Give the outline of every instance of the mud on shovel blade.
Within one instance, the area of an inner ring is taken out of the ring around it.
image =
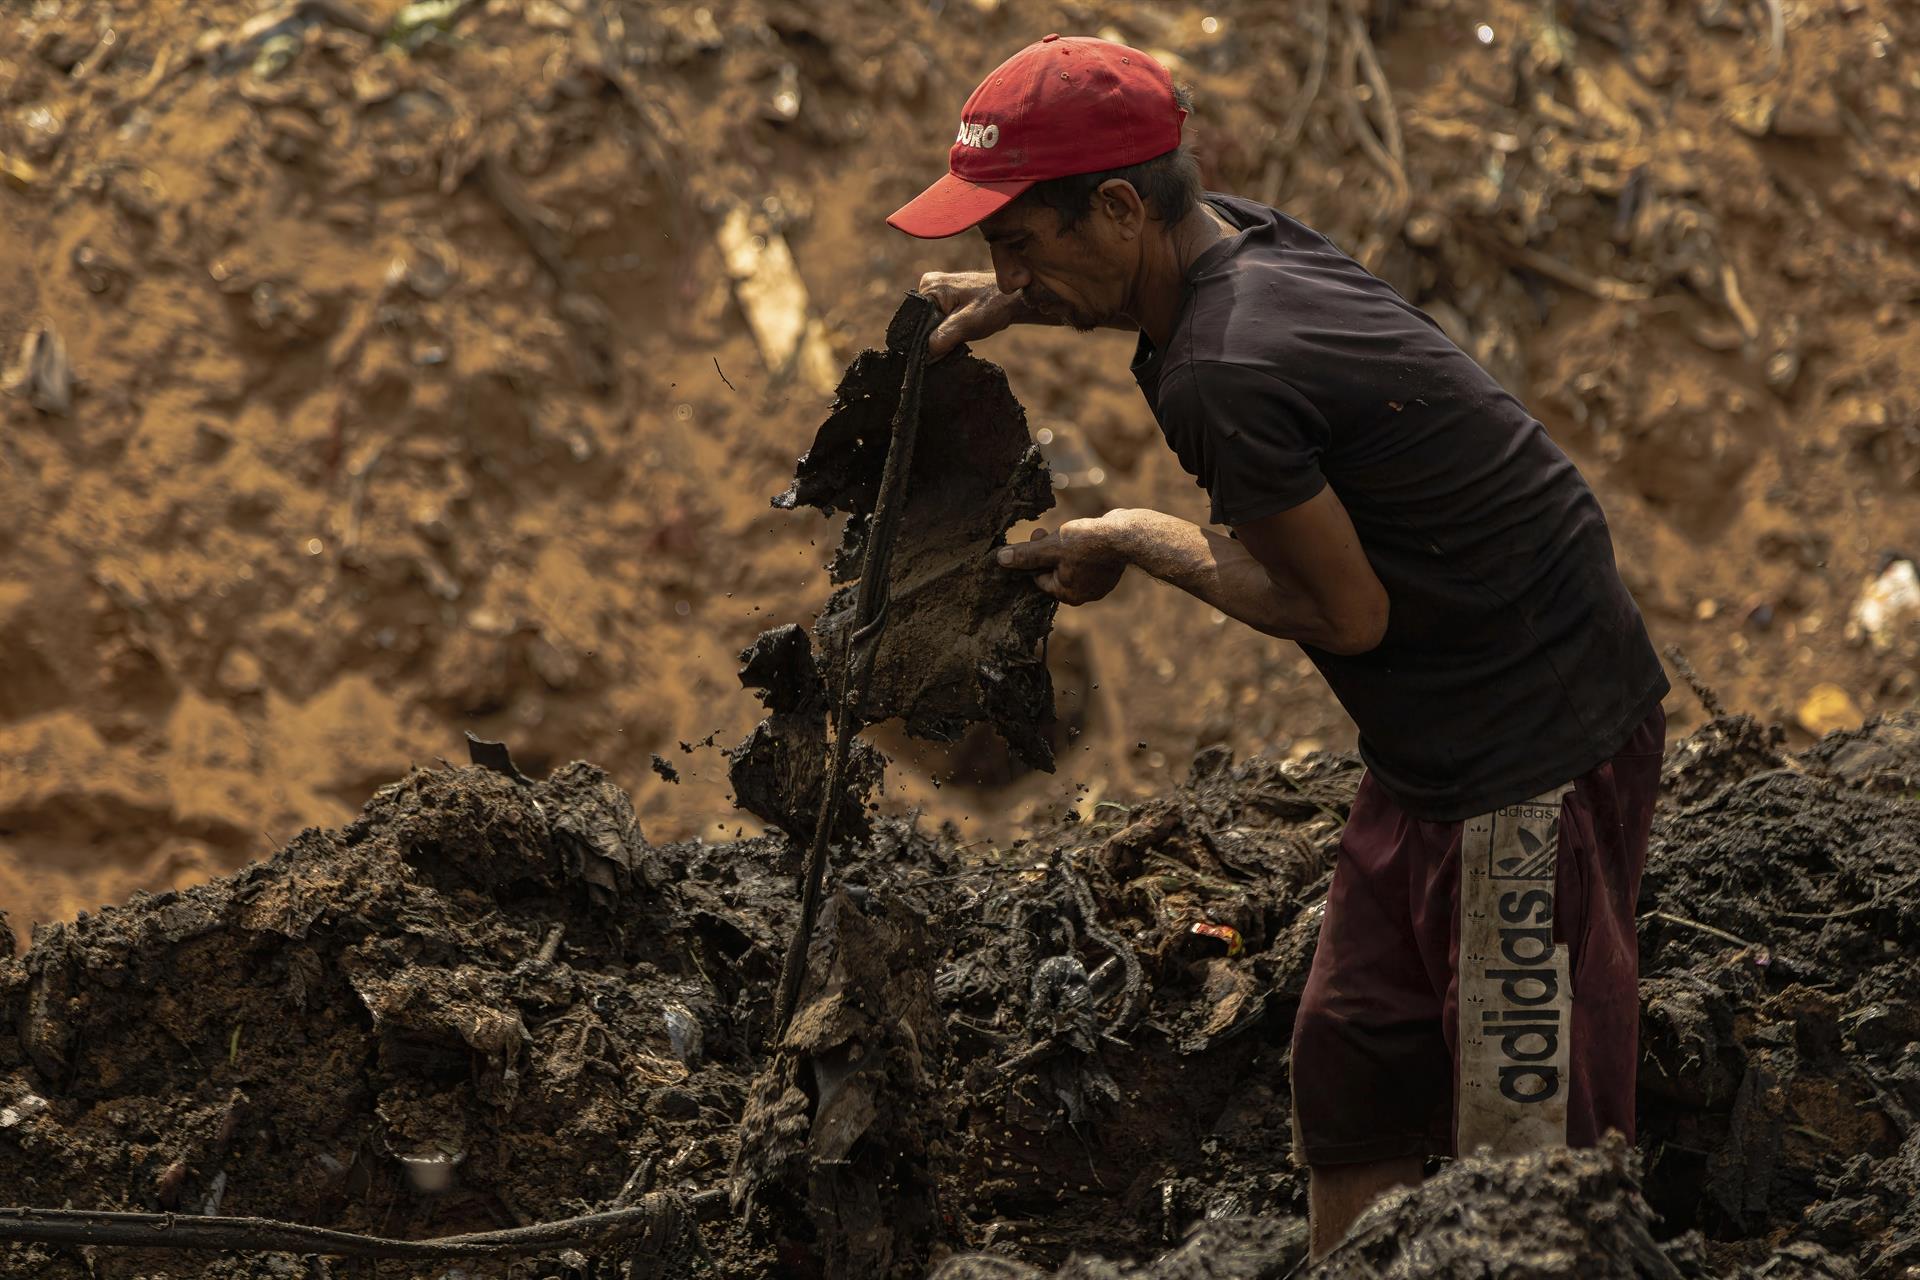
[[[854,616],[840,660],[834,701],[836,730],[828,774],[806,867],[799,919],[783,963],[773,1040],[782,1038],[794,1012],[806,966],[806,957],[820,902],[826,862],[853,737],[860,728],[859,712],[884,628],[888,598],[886,581],[893,545],[900,522],[919,423],[921,389],[928,339],[940,313],[930,299],[911,293],[895,323],[905,320],[913,325],[906,345],[907,362],[860,576]]]

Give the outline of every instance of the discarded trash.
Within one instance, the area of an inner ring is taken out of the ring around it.
[[[0,173],[20,188],[27,188],[41,179],[41,173],[35,166],[24,160],[13,157],[0,151]]]
[[[1913,559],[1897,558],[1867,586],[1851,611],[1846,633],[1851,640],[1868,643],[1876,652],[1888,652],[1904,639],[1911,639],[1920,634],[1920,578]]]
[[[744,207],[736,207],[723,218],[716,240],[739,303],[770,373],[777,378],[795,376],[816,392],[829,395],[838,381],[838,370],[822,322],[811,314],[809,297],[785,238],[771,230],[756,232],[753,217]]]
[[[46,1099],[35,1094],[28,1093],[23,1095],[12,1104],[0,1109],[0,1129],[11,1129],[45,1111],[49,1105]]]
[[[524,784],[530,781],[518,769],[512,760],[509,748],[503,742],[481,739],[468,730],[465,734],[471,762],[503,774],[517,782]]]
[[[410,50],[416,49],[436,35],[449,29],[471,0],[415,0],[400,11],[393,20],[387,36],[392,42]]]
[[[668,1002],[663,1005],[663,1017],[673,1054],[690,1070],[698,1067],[703,1049],[703,1030],[696,1016],[682,1003]]]
[[[1243,941],[1238,930],[1231,926],[1203,921],[1196,921],[1191,926],[1192,933],[1219,939],[1226,943],[1228,956],[1238,956],[1243,948]]]
[[[272,37],[262,42],[251,68],[251,74],[262,80],[271,80],[285,70],[299,53],[303,45],[302,38],[296,34],[284,33]]]
[[[70,412],[72,396],[72,375],[63,341],[51,327],[43,323],[31,329],[23,342],[17,361],[3,380],[8,390],[24,390],[30,404],[39,411],[54,416],[65,416]]]
[[[769,101],[769,115],[781,122],[791,122],[799,116],[801,107],[800,84],[797,68],[791,63],[783,63],[779,71],[776,88]]]
[[[45,163],[53,159],[66,136],[67,124],[65,117],[54,109],[46,106],[33,106],[23,111],[17,116],[18,132],[29,160],[35,163]]]
[[[437,1194],[447,1190],[452,1186],[454,1170],[464,1157],[459,1154],[431,1152],[397,1157],[407,1173],[409,1182],[415,1191],[425,1194]]]

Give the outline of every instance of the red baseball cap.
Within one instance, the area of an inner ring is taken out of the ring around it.
[[[1106,40],[1049,34],[1008,59],[979,85],[963,106],[958,138],[949,152],[949,172],[887,219],[889,225],[918,238],[943,238],[961,233],[999,210],[1038,181],[1134,165],[1175,150],[1186,113],[1176,104],[1171,77],[1165,67],[1141,51]]]

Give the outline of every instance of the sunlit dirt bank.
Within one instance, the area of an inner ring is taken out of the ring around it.
[[[1730,705],[1785,724],[1796,743],[1913,699],[1920,368],[1912,354],[1920,185],[1914,13],[1885,0],[1809,4],[1251,3],[517,3],[126,3],[14,0],[0,31],[0,504],[0,900],[17,925],[192,882],[274,850],[307,825],[336,825],[407,765],[461,754],[461,730],[510,741],[530,769],[593,758],[627,789],[653,838],[758,829],[730,806],[721,755],[758,713],[733,678],[738,652],[766,626],[813,616],[834,525],[771,508],[844,360],[878,334],[922,269],[982,265],[978,241],[912,243],[879,220],[940,168],[964,94],[996,60],[1046,30],[1111,34],[1158,52],[1199,95],[1192,127],[1212,185],[1274,200],[1331,234],[1405,291],[1530,403],[1602,491],[1628,578],[1661,644],[1678,643]],[[950,751],[886,741],[898,762],[886,802],[1004,839],[1051,815],[1162,791],[1198,746],[1287,754],[1348,744],[1350,729],[1300,654],[1140,581],[1103,606],[1065,613],[1050,651],[1061,712],[1057,775],[1022,773],[991,737]],[[1125,338],[1038,331],[991,343],[1063,483],[1058,515],[1134,504],[1205,516],[1124,373]],[[1701,717],[1686,695],[1670,702],[1677,731]]]

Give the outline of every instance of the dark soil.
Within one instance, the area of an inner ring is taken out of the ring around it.
[[[1001,369],[962,350],[926,367],[918,401],[919,426],[888,578],[884,630],[861,698],[858,728],[897,718],[910,736],[952,744],[975,724],[991,725],[1025,767],[1052,770],[1053,695],[1045,646],[1057,605],[1025,575],[1002,570],[990,558],[1012,527],[1052,507],[1050,471],[1028,434],[1026,415]],[[864,351],[848,366],[828,416],[775,507],[849,514],[828,572],[841,587],[828,599],[810,635],[791,624],[764,632],[741,656],[741,679],[772,712],[728,756],[737,804],[802,841],[810,840],[819,810],[828,729],[868,540],[918,317],[926,302],[912,297],[895,314],[884,349]],[[863,743],[850,765],[851,793],[835,831],[866,830],[861,805],[879,784],[885,758]]]
[[[1410,1280],[1414,1277],[1524,1276],[1532,1280],[1679,1280],[1681,1273],[1654,1240],[1651,1214],[1638,1192],[1631,1157],[1623,1141],[1597,1151],[1557,1150],[1515,1160],[1464,1159],[1418,1187],[1389,1195],[1363,1217],[1347,1240],[1319,1263],[1296,1272],[1307,1248],[1303,1223],[1277,1218],[1210,1218],[1197,1225],[1184,1244],[1143,1265],[1077,1258],[1055,1273],[1057,1280],[1259,1280]],[[983,1254],[952,1259],[934,1273],[933,1280],[1041,1280],[1041,1270]]]
[[[950,743],[975,722],[990,723],[1027,766],[1050,770],[1054,754],[1043,733],[1052,720],[1052,687],[1043,649],[1057,606],[1027,575],[1002,571],[990,558],[1014,525],[1041,515],[1054,505],[1050,471],[1028,433],[1026,415],[1001,368],[960,350],[926,366],[919,398],[919,425],[888,582],[886,628],[860,713],[863,725],[899,718],[910,735]],[[928,304],[914,297],[903,305],[888,328],[887,349],[856,356],[840,385],[832,412],[799,462],[793,484],[774,504],[851,513],[829,576],[845,585],[828,600],[814,631],[822,653],[840,653],[860,571],[914,332],[911,320]]]
[[[1291,766],[1214,754],[1168,796],[993,850],[882,820],[868,855],[841,870],[812,949],[811,981],[791,1031],[768,1053],[770,995],[795,897],[786,840],[648,845],[622,792],[583,763],[531,784],[479,767],[418,771],[378,793],[353,825],[306,833],[274,857],[214,883],[37,929],[28,955],[0,966],[0,1147],[6,1199],[42,1205],[254,1214],[418,1238],[562,1217],[611,1205],[624,1189],[731,1193],[739,1210],[700,1228],[723,1275],[920,1276],[951,1252],[947,1276],[1060,1275],[1279,1276],[1300,1257],[1303,1178],[1290,1162],[1285,1048],[1356,763],[1334,755]],[[1386,1203],[1315,1275],[1902,1276],[1920,1261],[1920,1021],[1910,983],[1920,939],[1920,801],[1913,793],[1915,720],[1884,721],[1760,769],[1737,727],[1719,723],[1673,750],[1674,782],[1714,780],[1705,798],[1665,804],[1655,826],[1643,906],[1644,1052],[1641,1149],[1455,1165],[1422,1191]],[[111,1277],[303,1275],[298,1260],[15,1246],[0,1256],[5,1275]],[[588,1261],[555,1256],[515,1274],[588,1275]],[[452,1162],[451,1187],[423,1190],[419,1162]],[[601,1259],[599,1275],[657,1273],[639,1259]]]

